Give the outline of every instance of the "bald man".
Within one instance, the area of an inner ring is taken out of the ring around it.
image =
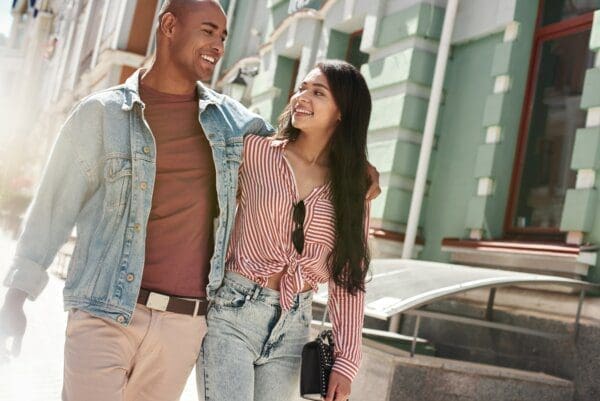
[[[63,399],[69,401],[178,400],[196,360],[206,328],[207,297],[220,285],[223,275],[223,258],[234,216],[238,174],[244,134],[268,135],[273,129],[260,117],[249,112],[242,105],[203,86],[200,82],[209,80],[223,52],[226,35],[226,15],[217,1],[167,0],[158,17],[156,56],[150,69],[136,71],[124,84],[91,95],[78,103],[62,127],[28,217],[12,265],[4,283],[9,287],[0,316],[1,348],[9,336],[17,349],[26,327],[23,305],[26,299],[35,300],[48,281],[46,270],[76,225],[77,240],[64,289],[64,308],[69,311],[65,347]]]

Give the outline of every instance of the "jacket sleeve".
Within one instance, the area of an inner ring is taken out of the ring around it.
[[[256,114],[252,113],[253,117],[252,116],[252,121],[249,129],[244,132],[244,136],[249,134],[261,136],[265,137],[266,136],[270,136],[274,134],[275,130],[272,125],[268,122],[262,117]]]
[[[254,134],[261,136],[270,136],[274,134],[275,133],[275,129],[271,126],[271,124],[261,118],[261,124],[259,124],[259,128],[257,132]]]
[[[52,262],[59,248],[66,242],[72,231],[80,211],[90,195],[93,180],[92,167],[81,157],[82,153],[75,144],[73,136],[89,130],[89,124],[81,107],[77,107],[63,124],[44,171],[42,179],[28,211],[22,233],[18,241],[14,258],[4,281],[5,286],[19,289],[27,293],[30,300],[35,300],[47,284],[48,280],[47,268]]]

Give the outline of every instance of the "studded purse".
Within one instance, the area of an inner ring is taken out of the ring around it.
[[[311,341],[304,345],[301,356],[300,389],[300,396],[305,399],[320,401],[327,395],[328,383],[334,360],[334,340],[332,330],[322,330],[314,341]],[[322,321],[325,322],[326,311]],[[322,323],[321,328],[324,328]]]

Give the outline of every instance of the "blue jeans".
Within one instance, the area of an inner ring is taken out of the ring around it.
[[[217,292],[207,316],[208,331],[204,339],[201,356],[204,368],[205,401],[283,401],[299,399],[299,377],[302,347],[309,340],[310,332],[312,291],[297,295],[292,309],[284,312],[280,305],[279,292],[261,286],[237,273],[227,272],[222,286]]]

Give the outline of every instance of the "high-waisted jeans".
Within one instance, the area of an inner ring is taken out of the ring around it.
[[[201,355],[203,362],[203,371],[199,360],[198,379],[204,382],[206,401],[290,401],[299,399],[299,377],[302,347],[309,339],[309,328],[312,317],[311,307],[312,291],[296,295],[293,307],[288,312],[281,309],[279,291],[262,287],[256,283],[236,273],[227,272],[222,286],[218,291],[207,314],[207,334],[204,340]]]

